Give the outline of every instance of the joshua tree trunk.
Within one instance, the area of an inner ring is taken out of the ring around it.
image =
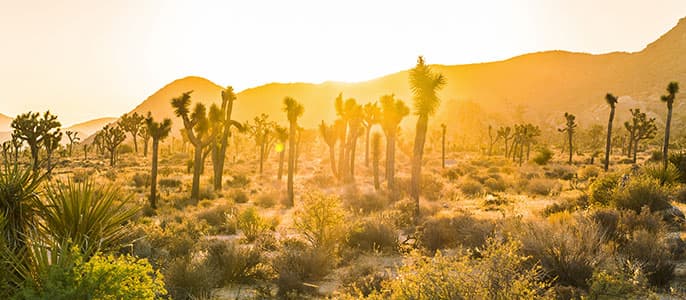
[[[668,156],[668,152],[670,136],[671,121],[672,117],[673,106],[670,104],[668,104],[668,113],[665,128],[665,136],[663,148],[663,166],[665,171],[667,170],[669,157]]]
[[[615,112],[615,108],[614,105],[611,109],[609,117],[607,134],[606,143],[605,155],[604,168],[605,171],[608,171],[609,167],[610,153],[611,149],[612,127]]]
[[[335,143],[334,145],[330,145],[329,150],[330,161],[332,173],[335,178],[337,175],[336,169],[335,150]]]
[[[293,188],[294,178],[295,156],[295,137],[297,124],[291,121],[289,131],[289,144],[288,149],[289,153],[288,160],[288,165],[287,188],[287,193],[288,201],[287,203],[289,207],[292,207],[294,203],[294,192]]]
[[[144,157],[147,157],[148,149],[149,140],[148,139],[144,139]]]
[[[136,154],[138,154],[137,141],[137,139],[136,134],[133,134],[132,136],[134,144],[134,150]]]
[[[263,141],[260,145],[259,150],[259,174],[262,175],[263,173],[263,165],[265,148],[265,144]]]
[[[569,152],[569,159],[568,163],[571,164],[572,164],[573,152],[573,143],[572,145],[573,139],[573,135],[572,131],[568,130],[568,134]]]
[[[388,134],[386,137],[386,166],[385,170],[387,185],[388,191],[389,189],[389,194],[394,194],[395,186],[395,180],[394,175],[395,171],[394,167],[395,157],[395,136],[392,134]]]
[[[199,142],[195,147],[194,152],[194,161],[193,176],[191,194],[191,200],[195,201],[199,201],[199,189],[200,177],[202,170],[203,155],[202,146]]]
[[[509,151],[508,146],[509,138],[504,137],[505,149],[505,157],[508,157],[508,149]]]
[[[339,180],[343,180],[343,179],[345,175],[345,164],[346,166],[345,159],[346,140],[347,139],[343,138],[340,143],[339,153],[338,166],[338,176]]]
[[[410,193],[411,197],[414,202],[415,218],[415,222],[418,221],[419,213],[419,200],[421,181],[421,170],[422,160],[428,124],[428,116],[424,116],[420,115],[417,122],[416,131],[412,161],[411,172],[411,184]]]
[[[351,144],[350,157],[350,169],[349,174],[350,178],[350,182],[354,182],[355,172],[355,162],[356,156],[355,158],[356,149],[356,145],[357,137],[353,137]]]
[[[526,161],[529,161],[530,156],[531,144],[529,141],[527,144],[526,159]]]
[[[639,140],[637,137],[634,142],[634,146],[632,162],[635,163],[636,163],[637,159],[637,155]]]
[[[442,131],[441,154],[442,159],[441,161],[442,167],[444,170],[445,166],[446,146],[446,128],[447,127],[443,126]]]
[[[632,130],[629,135],[629,138],[627,150],[627,158],[631,158],[632,157],[632,153],[635,136],[634,138],[634,133]]]
[[[154,139],[152,147],[152,158],[151,181],[151,191],[149,199],[151,208],[156,210],[157,206],[156,204],[157,190],[157,177],[158,161],[158,157],[159,139]]]
[[[369,167],[369,163],[370,145],[370,136],[371,126],[367,127],[366,130],[365,135],[366,133],[365,140],[365,167]]]
[[[279,154],[279,161],[278,174],[277,179],[280,181],[282,177],[283,169],[283,164],[285,153],[285,151],[281,151]]]
[[[38,171],[39,167],[39,150],[37,145],[30,145],[30,149],[32,160],[32,168],[33,172],[34,172]]]
[[[372,149],[372,158],[374,186],[375,190],[379,191],[380,187],[379,176],[379,167],[380,145],[380,134],[376,133],[372,139],[372,144],[373,142]]]

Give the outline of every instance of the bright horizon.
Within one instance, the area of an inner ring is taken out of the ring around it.
[[[429,63],[448,65],[496,61],[531,52],[562,50],[597,54],[618,51],[637,52],[673,27],[680,18],[686,17],[686,2],[677,0],[639,1],[554,1],[536,0],[467,2],[463,1],[373,1],[253,1],[237,3],[226,1],[12,1],[0,0],[0,82],[2,89],[0,113],[13,117],[22,112],[52,110],[66,126],[102,117],[117,117],[129,111],[158,89],[176,79],[192,75],[204,77],[222,86],[231,85],[240,90],[272,82],[363,81],[413,67],[417,55],[424,55]]]

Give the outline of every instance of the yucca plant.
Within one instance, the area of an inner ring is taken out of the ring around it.
[[[3,165],[0,171],[0,215],[2,215],[4,220],[4,226],[0,227],[3,241],[9,249],[16,250],[23,248],[25,246],[27,233],[38,224],[36,217],[38,208],[39,198],[39,188],[42,181],[45,177],[45,172],[34,172],[29,168],[24,168],[16,164],[10,164],[8,163]]]
[[[129,236],[125,226],[130,218],[137,212],[138,208],[128,206],[131,196],[124,196],[115,186],[98,186],[90,179],[80,183],[69,181],[65,183],[59,182],[48,185],[45,190],[45,200],[39,204],[38,212],[43,220],[40,225],[41,231],[53,241],[70,241],[71,245],[78,247],[87,258],[99,251],[105,252],[109,250],[115,250],[122,246]]]

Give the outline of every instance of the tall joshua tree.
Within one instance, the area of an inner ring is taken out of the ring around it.
[[[668,109],[668,113],[666,121],[665,130],[665,135],[663,147],[663,162],[664,168],[666,171],[668,164],[668,153],[670,136],[671,122],[673,109],[673,105],[676,95],[679,91],[679,86],[678,82],[670,82],[667,87],[667,95],[661,96],[661,101],[666,103]]]
[[[609,166],[610,157],[612,138],[612,128],[615,112],[615,107],[618,102],[618,98],[611,93],[607,93],[605,97],[606,102],[610,107],[610,111],[607,130],[607,134],[604,165],[604,170],[608,172]]]
[[[50,179],[52,168],[53,168],[52,163],[52,157],[55,150],[59,148],[61,139],[63,135],[59,128],[57,131],[47,134],[43,140],[43,144],[46,152],[47,170],[47,175]]]
[[[138,132],[138,137],[142,138],[143,144],[143,149],[144,157],[147,157],[149,142],[151,138],[146,121],[144,121],[144,126],[142,126]],[[152,118],[152,115],[149,111],[146,118],[147,121],[147,118]]]
[[[422,160],[428,125],[429,117],[435,114],[440,104],[438,93],[446,84],[446,79],[442,74],[433,72],[430,66],[426,65],[423,57],[419,56],[415,68],[410,71],[410,85],[413,95],[414,112],[418,117],[415,134],[412,162],[411,183],[410,194],[415,204],[415,221],[417,221],[419,216],[419,202]]]
[[[509,125],[505,127],[500,127],[497,131],[498,136],[500,136],[504,141],[504,148],[505,154],[504,152],[505,157],[510,157],[508,156],[509,152],[508,146],[509,144],[509,140],[513,137],[512,134],[512,129]]]
[[[373,174],[374,186],[375,190],[380,190],[379,171],[379,163],[381,152],[381,137],[380,133],[376,132],[372,137],[371,144],[372,152],[372,162]]]
[[[195,201],[199,200],[199,185],[201,172],[203,161],[203,150],[213,142],[216,136],[210,134],[210,121],[207,115],[205,106],[201,103],[196,103],[192,113],[189,109],[192,91],[184,92],[181,96],[171,99],[172,106],[175,110],[175,114],[182,119],[187,136],[189,141],[194,147],[193,182],[192,180],[191,200]],[[216,105],[212,105],[216,108],[210,110],[217,110]]]
[[[575,127],[576,129],[577,125],[575,122],[575,116],[566,112],[565,111],[564,117],[565,115],[566,122],[565,127],[561,129],[558,129],[558,131],[567,133],[567,140],[569,147],[569,158],[568,163],[572,165],[573,151],[573,136],[575,132]]]
[[[42,116],[38,112],[34,113],[30,112],[19,115],[12,121],[11,126],[13,130],[13,136],[22,141],[24,141],[28,144],[32,160],[32,168],[34,172],[37,171],[40,165],[39,155],[39,151],[43,144],[44,139],[49,135],[53,134],[58,131],[61,124],[57,119],[57,116],[53,115],[47,110]]]
[[[80,140],[80,139],[78,136],[78,132],[72,131],[66,131],[65,133],[69,141],[69,154],[70,158],[72,156],[73,146],[74,144]]]
[[[109,151],[110,155],[110,166],[114,167],[116,163],[117,150],[119,146],[125,139],[125,133],[118,125],[114,124],[108,124],[101,130],[102,134],[102,139],[103,147]]]
[[[130,134],[133,140],[135,153],[138,154],[137,139],[139,131],[143,126],[143,122],[145,117],[135,112],[131,114],[123,114],[118,122],[122,130]]]
[[[327,125],[323,120],[319,126],[320,134],[322,138],[328,146],[329,150],[329,158],[330,160],[332,173],[335,178],[337,175],[336,169],[335,148],[336,143],[338,140],[338,136],[334,125]]]
[[[151,208],[156,210],[157,206],[157,174],[158,164],[159,142],[167,137],[170,133],[172,121],[166,117],[162,122],[155,122],[150,114],[148,116],[145,120],[145,129],[149,134],[152,139],[152,157],[151,180],[151,191],[149,199]]]
[[[655,118],[648,118],[646,113],[641,113],[639,109],[636,109],[638,112],[635,117],[636,119],[635,123],[636,125],[634,141],[633,163],[636,163],[637,157],[638,146],[640,141],[654,138],[657,132],[657,127],[655,124]]]
[[[273,134],[278,143],[277,148],[277,152],[279,152],[279,162],[277,179],[280,181],[282,177],[283,171],[283,165],[285,154],[285,145],[289,138],[288,129],[283,126],[275,125],[273,130]]]
[[[354,180],[355,161],[356,155],[355,156],[357,142],[363,126],[364,114],[363,116],[362,106],[356,103],[355,99],[349,98],[346,102],[346,113],[348,116],[348,131],[346,156],[346,163],[348,164],[347,173],[344,177],[346,182],[353,182]]]
[[[288,159],[288,171],[287,188],[288,206],[293,206],[294,202],[294,193],[293,186],[295,162],[295,138],[298,125],[297,123],[298,119],[304,113],[304,107],[292,97],[286,97],[283,102],[284,103],[283,110],[287,114],[287,118],[289,122],[289,143],[288,150],[289,154]]]
[[[394,95],[385,95],[380,98],[381,110],[379,117],[379,121],[384,133],[386,140],[386,157],[385,176],[387,183],[387,187],[390,193],[393,194],[395,189],[395,145],[400,123],[409,113],[409,109],[402,100],[396,99]]]
[[[369,103],[365,104],[362,108],[363,118],[363,125],[365,129],[365,166],[368,167],[369,165],[370,137],[370,133],[373,126],[378,123],[378,117],[380,110],[378,105],[375,101],[374,103]]]
[[[221,190],[222,188],[223,171],[225,162],[226,152],[228,145],[228,140],[231,134],[231,127],[234,127],[241,131],[244,129],[241,123],[231,119],[234,101],[238,99],[237,98],[231,85],[221,91],[222,104],[221,105],[221,118],[223,129],[219,135],[219,142],[213,147],[213,164],[214,174],[213,181],[215,190]]]

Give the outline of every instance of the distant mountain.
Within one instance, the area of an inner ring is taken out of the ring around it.
[[[118,118],[108,117],[104,117],[72,125],[72,126],[62,129],[63,132],[69,131],[73,131],[78,132],[81,139],[82,140],[91,135],[95,133],[106,125],[110,123],[114,122],[118,120]]]
[[[14,118],[12,118],[0,113],[0,132],[6,132],[11,131],[11,123],[13,119]]]
[[[665,108],[659,99],[669,81],[681,81],[684,92],[678,95],[676,111],[684,111],[686,96],[686,61],[683,56],[686,51],[686,17],[671,30],[639,52],[633,53],[618,52],[599,55],[561,51],[551,51],[521,55],[507,60],[487,63],[447,66],[434,64],[434,69],[445,75],[448,83],[440,95],[443,100],[437,121],[453,122],[459,115],[460,103],[471,102],[479,105],[491,120],[498,120],[504,123],[524,120],[555,126],[562,123],[564,111],[576,114],[580,123],[602,123],[606,121],[608,109],[603,96],[609,91],[621,97],[618,106],[618,117],[620,121],[628,116],[628,108],[638,107],[663,120]],[[304,104],[305,111],[300,124],[311,128],[323,120],[330,120],[334,118],[333,100],[341,91],[345,98],[352,97],[363,103],[377,100],[381,95],[393,93],[411,106],[411,93],[408,81],[408,71],[406,70],[368,81],[353,83],[325,82],[320,84],[300,83],[273,83],[245,90],[239,93],[234,108],[234,118],[241,121],[248,120],[261,113],[267,113],[275,120],[285,123],[285,115],[282,111],[282,99],[286,96],[292,96]],[[192,99],[207,104],[220,102],[220,86],[206,79],[198,77],[188,77],[172,82],[155,93],[133,110],[140,113],[151,111],[156,118],[173,117],[175,130],[181,127],[180,120],[175,119],[169,100],[188,90],[193,90]],[[486,118],[482,114],[470,117]]]

